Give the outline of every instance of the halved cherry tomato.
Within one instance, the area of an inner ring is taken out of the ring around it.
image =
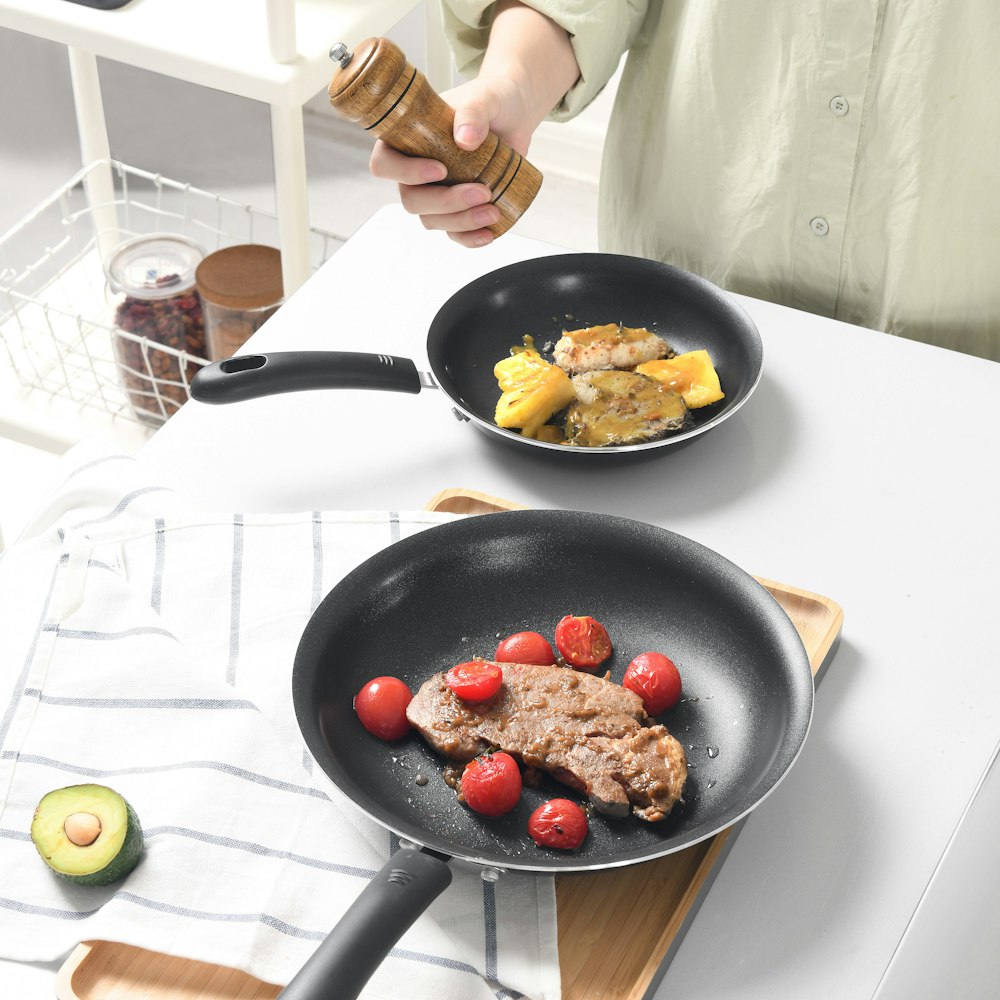
[[[539,633],[530,631],[523,631],[511,635],[501,641],[498,646],[495,657],[495,661],[539,665],[555,665],[555,655],[549,642]]]
[[[593,671],[611,656],[612,648],[611,641],[605,627],[591,617],[567,615],[560,620],[556,627],[554,636],[557,647],[568,664],[574,667],[589,671]]]
[[[484,702],[493,698],[498,692],[502,684],[502,670],[496,663],[480,660],[475,660],[458,664],[446,672],[445,681],[448,687],[463,701],[474,703]]]
[[[406,715],[406,709],[413,696],[408,686],[400,679],[390,676],[376,677],[363,686],[354,699],[354,708],[363,726],[371,733],[381,739],[390,741],[400,739],[410,731],[411,727]]]
[[[634,658],[627,667],[622,684],[642,698],[645,710],[651,716],[657,715],[676,704],[681,695],[682,685],[680,674],[675,664],[666,656],[657,652],[645,652]]]
[[[497,752],[470,761],[465,767],[461,780],[461,793],[468,806],[473,810],[484,815],[497,816],[507,813],[516,807],[520,799],[522,788],[522,778],[517,764],[512,756],[504,752]]]
[[[588,832],[588,822],[585,812],[578,804],[569,799],[557,798],[546,802],[533,811],[528,821],[528,832],[538,846],[574,850],[581,845]]]

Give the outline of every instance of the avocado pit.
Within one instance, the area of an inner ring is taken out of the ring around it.
[[[102,830],[102,825],[98,816],[88,812],[76,812],[66,817],[64,824],[64,831],[68,840],[76,846],[84,847],[92,845],[100,835]]]

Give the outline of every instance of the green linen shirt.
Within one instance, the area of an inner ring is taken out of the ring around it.
[[[697,273],[729,290],[1000,361],[1000,5],[988,0],[531,0],[537,8],[569,31],[582,76],[550,118],[568,121],[597,96],[628,51],[606,138],[599,197],[599,243],[603,250],[660,259]],[[487,39],[493,4],[484,0],[445,0],[444,19],[460,73],[475,76]]]

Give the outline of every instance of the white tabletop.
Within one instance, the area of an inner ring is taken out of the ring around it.
[[[846,611],[842,643],[817,693],[813,725],[804,750],[788,777],[748,820],[661,983],[658,998],[776,1000],[870,998],[939,955],[919,946],[922,915],[950,907],[947,879],[977,877],[996,889],[997,876],[968,863],[984,838],[963,835],[962,824],[991,811],[973,803],[997,748],[1000,676],[991,642],[1000,564],[996,518],[1000,497],[995,470],[1000,366],[742,297],[765,342],[764,377],[752,399],[729,421],[683,448],[659,448],[654,457],[627,467],[590,460],[552,463],[534,449],[510,447],[454,418],[446,396],[432,389],[415,396],[357,391],[299,393],[226,406],[188,404],[139,453],[163,480],[212,509],[269,511],[421,507],[443,487],[467,487],[533,506],[584,509],[633,517],[671,528],[720,552],[750,572],[830,596]],[[465,251],[393,207],[379,212],[256,335],[247,350],[340,348],[406,355],[426,369],[425,335],[435,311],[452,292],[485,270],[559,249],[509,234],[484,251]],[[984,996],[1000,978],[998,948],[963,948],[961,936],[948,944],[951,996]],[[989,892],[982,903],[966,899],[980,926],[998,927]]]

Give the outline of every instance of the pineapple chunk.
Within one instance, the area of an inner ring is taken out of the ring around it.
[[[528,349],[497,362],[494,370],[502,395],[496,406],[495,423],[503,428],[520,428],[523,436],[533,438],[552,415],[562,409],[576,397],[572,383],[565,372],[541,358],[537,351]]]
[[[697,350],[666,359],[649,361],[637,366],[634,371],[660,381],[680,394],[689,408],[699,408],[724,399],[718,375],[706,350]]]

